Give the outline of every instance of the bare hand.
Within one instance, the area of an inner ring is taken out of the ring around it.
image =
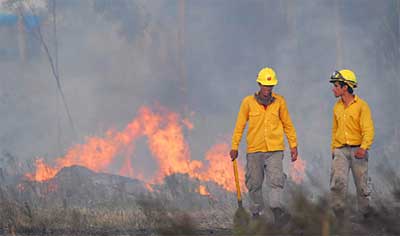
[[[366,152],[366,150],[362,148],[358,148],[356,152],[355,153],[355,158],[359,159],[363,159],[366,155],[367,150]]]
[[[294,147],[290,149],[291,157],[292,162],[295,162],[296,161],[298,156],[298,152],[297,147]]]
[[[234,161],[238,156],[238,151],[236,150],[231,150],[230,153],[231,160]]]

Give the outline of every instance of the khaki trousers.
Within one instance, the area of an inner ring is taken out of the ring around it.
[[[286,178],[286,176],[283,172],[283,166],[282,162],[283,158],[283,151],[276,151],[272,152],[266,152],[248,153],[246,157],[247,159],[245,181],[249,192],[250,202],[250,209],[252,213],[262,213],[265,207],[264,202],[262,188],[264,177],[266,174],[271,189],[269,193],[269,203],[271,208],[282,208],[282,197],[283,189]]]
[[[348,178],[349,170],[351,169],[357,192],[357,200],[359,211],[362,213],[367,213],[369,209],[369,203],[371,190],[370,189],[370,180],[368,176],[368,151],[364,159],[357,159],[354,155],[358,148],[359,147],[343,147],[341,148],[334,149],[334,158],[332,161],[332,165],[330,182],[331,204],[332,209],[337,212],[344,211],[345,206],[345,202],[348,186]]]

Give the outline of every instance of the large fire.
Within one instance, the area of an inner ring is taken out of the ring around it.
[[[140,108],[137,116],[122,131],[108,130],[103,137],[87,137],[84,144],[78,144],[72,147],[67,151],[65,156],[56,158],[53,165],[46,164],[41,158],[36,161],[36,172],[25,175],[30,179],[37,181],[45,181],[53,178],[61,168],[76,165],[80,165],[98,172],[110,172],[109,168],[114,163],[119,161],[123,163],[117,174],[142,180],[146,182],[147,186],[162,181],[164,177],[176,173],[187,174],[202,181],[211,181],[216,183],[230,191],[235,191],[235,185],[231,162],[228,156],[230,146],[226,143],[219,143],[210,148],[206,154],[205,161],[192,160],[188,144],[184,136],[184,128],[191,130],[195,126],[187,119],[181,119],[177,113],[171,112],[163,108],[158,108],[154,110],[147,107]],[[146,137],[149,150],[156,161],[157,165],[157,170],[155,175],[150,178],[145,178],[139,167],[132,166],[132,159],[134,158],[135,142],[139,137]],[[239,178],[242,186],[244,183],[244,175],[243,168],[239,165]],[[205,188],[200,191],[204,193]]]

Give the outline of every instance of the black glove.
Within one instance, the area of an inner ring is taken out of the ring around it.
[[[238,156],[238,150],[231,150],[230,153],[231,160],[234,161]]]

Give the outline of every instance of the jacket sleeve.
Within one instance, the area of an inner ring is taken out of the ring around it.
[[[360,123],[362,138],[362,142],[360,147],[366,150],[369,149],[373,142],[374,136],[374,128],[373,121],[371,113],[369,106],[365,103],[366,104],[362,107],[360,119]]]
[[[336,133],[337,131],[338,125],[335,114],[334,110],[336,109],[333,109],[332,121],[332,125],[331,142],[331,151],[333,151],[336,146],[337,146],[335,140]]]
[[[239,112],[237,116],[236,123],[232,138],[232,149],[234,150],[238,150],[239,145],[247,122],[248,121],[249,113],[249,105],[246,98],[242,101]]]
[[[283,125],[284,131],[286,135],[290,148],[298,147],[297,146],[297,142],[296,131],[294,126],[291,120],[286,103],[285,99],[283,98],[282,97],[281,105],[279,110],[280,114],[279,114]]]

